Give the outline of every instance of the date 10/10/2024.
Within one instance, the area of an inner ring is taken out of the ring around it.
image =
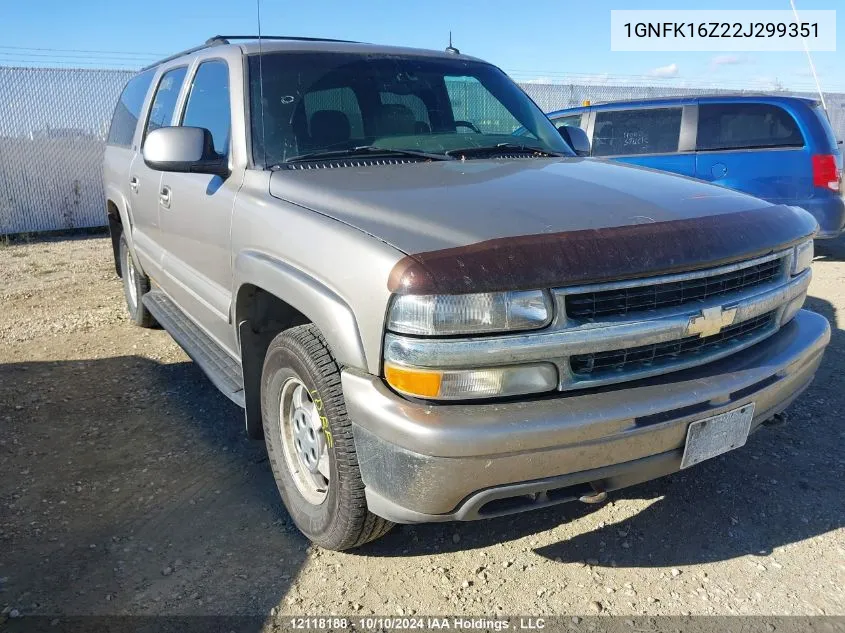
[[[329,617],[306,617],[292,617],[289,622],[291,628],[296,630],[313,631],[339,630],[353,628],[359,630],[451,630],[467,631],[542,630],[546,628],[546,620],[542,618],[521,617],[517,618],[500,618],[496,619],[461,617],[387,617],[369,616],[354,618],[333,616]]]

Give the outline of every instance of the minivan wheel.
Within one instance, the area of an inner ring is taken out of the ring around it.
[[[132,322],[142,327],[149,328],[156,326],[156,320],[143,304],[142,299],[143,295],[149,292],[151,286],[149,278],[137,268],[131,256],[125,234],[121,234],[119,245],[122,278],[127,309]]]
[[[339,367],[317,327],[310,324],[289,329],[277,335],[269,345],[264,362],[261,385],[262,418],[269,461],[283,501],[293,521],[304,535],[321,547],[333,550],[349,549],[380,537],[388,532],[393,524],[368,512],[350,424],[343,398]]]

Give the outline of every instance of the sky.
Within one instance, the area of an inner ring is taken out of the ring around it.
[[[611,52],[609,29],[611,9],[789,9],[789,0],[694,0],[683,3],[665,0],[594,0],[590,2],[563,0],[539,0],[512,2],[501,0],[260,0],[263,34],[327,37],[426,48],[445,48],[451,29],[455,47],[500,66],[518,81],[557,82],[627,83],[734,88],[813,90],[815,85],[804,53]],[[37,65],[63,67],[137,68],[173,52],[196,45],[215,34],[256,34],[256,0],[143,0],[139,2],[95,0],[0,0],[0,65]],[[845,4],[840,0],[795,0],[799,10],[837,9],[837,51],[813,53],[823,90],[845,92]]]

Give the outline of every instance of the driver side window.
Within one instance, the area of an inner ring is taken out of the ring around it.
[[[478,79],[471,77],[448,77],[444,80],[452,109],[453,117],[456,122],[456,131],[462,133],[503,134],[509,135],[521,127],[519,122],[496,97],[491,94]]]
[[[200,64],[194,76],[181,125],[205,128],[211,132],[215,151],[221,156],[227,156],[229,152],[231,121],[228,66],[222,60],[213,60]]]
[[[188,68],[183,66],[169,70],[163,74],[158,84],[148,116],[143,136],[142,144],[149,132],[171,125],[171,123],[180,91]]]

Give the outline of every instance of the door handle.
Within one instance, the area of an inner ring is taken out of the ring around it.
[[[131,176],[129,180],[129,185],[132,192],[137,193],[138,193],[139,189],[139,179],[135,176]]]
[[[160,202],[162,206],[166,208],[170,208],[171,198],[171,188],[165,185],[161,188],[160,195]]]

